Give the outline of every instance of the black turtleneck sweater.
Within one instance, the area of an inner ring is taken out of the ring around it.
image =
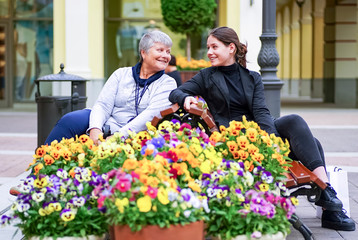
[[[229,66],[222,66],[218,67],[218,70],[223,73],[229,91],[230,97],[229,109],[230,111],[230,120],[242,121],[242,116],[245,115],[248,120],[253,120],[253,116],[249,110],[245,96],[243,87],[238,68],[237,63],[235,63]]]

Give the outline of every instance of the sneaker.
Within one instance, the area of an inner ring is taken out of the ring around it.
[[[342,203],[337,197],[337,193],[329,183],[327,183],[327,188],[322,191],[320,197],[315,203],[318,206],[320,206],[325,209],[331,211],[342,211],[343,204]]]
[[[16,196],[20,194],[19,187],[20,186],[13,186],[15,187],[11,187],[9,193],[14,196]]]
[[[322,217],[322,227],[336,230],[347,231],[355,231],[355,222],[344,213],[344,211],[335,211],[323,210]]]

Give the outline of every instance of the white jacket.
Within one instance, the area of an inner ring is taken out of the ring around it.
[[[89,130],[93,128],[101,129],[105,125],[109,125],[112,134],[115,132],[119,132],[127,136],[129,130],[136,132],[146,130],[146,122],[151,121],[156,116],[160,117],[160,111],[161,111],[169,107],[171,103],[168,99],[170,92],[177,87],[175,80],[168,75],[164,74],[158,79],[151,83],[143,96],[138,107],[138,115],[136,118],[135,101],[135,92],[136,84],[132,74],[132,67],[124,67],[116,70],[110,77],[105,84],[96,102],[93,107],[90,115]],[[134,117],[133,121],[127,122]],[[141,93],[143,88],[139,88]]]

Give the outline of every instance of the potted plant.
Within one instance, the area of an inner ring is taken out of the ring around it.
[[[298,200],[294,197],[290,197],[287,189],[282,181],[285,177],[281,174],[289,167],[289,145],[280,138],[268,134],[264,131],[254,122],[246,121],[245,116],[242,122],[231,121],[229,128],[221,127],[221,133],[217,132],[211,135],[210,139],[215,143],[216,150],[222,152],[224,158],[219,168],[207,174],[203,174],[200,183],[208,200],[208,205],[211,210],[207,224],[207,234],[223,239],[241,239],[260,238],[264,235],[269,235],[274,239],[284,239],[290,230],[289,220],[294,211]]]
[[[210,143],[208,136],[199,129],[193,129],[187,124],[181,124],[175,120],[163,122],[157,129],[148,123],[148,131],[137,133],[131,133],[127,139],[117,134],[99,146],[94,159],[96,163],[95,167],[99,173],[108,172],[108,180],[103,186],[98,188],[98,200],[99,208],[103,207],[108,219],[108,223],[113,226],[112,231],[113,239],[147,239],[147,235],[156,234],[154,239],[202,239],[204,235],[203,221],[209,211],[206,200],[200,196],[201,189],[197,182],[203,171],[208,172],[220,162],[221,158]]]
[[[98,207],[104,210],[109,224],[112,226],[110,231],[111,239],[127,239],[131,240],[162,239],[195,239],[199,240],[203,239],[204,233],[204,225],[203,227],[204,214],[202,208],[207,206],[203,199],[199,199],[200,195],[189,188],[179,188],[175,180],[171,180],[169,171],[164,171],[163,165],[157,162],[152,164],[141,160],[135,168],[126,164],[124,168],[110,171],[108,174],[107,182],[100,188],[98,202]]]
[[[184,57],[179,55],[177,58],[177,67],[180,72],[181,78],[183,83],[189,80],[194,76],[197,74],[200,69],[206,68],[211,66],[211,62],[203,59],[198,60],[194,59],[192,59],[189,61]]]
[[[20,193],[17,197],[11,208],[11,214],[1,216],[1,224],[12,224],[18,227],[28,239],[104,239],[104,235],[108,229],[104,214],[97,209],[97,201],[92,193],[93,189],[104,182],[102,176],[98,175],[93,171],[87,168],[76,167],[70,171],[58,169],[56,174],[46,175],[41,174],[37,175],[31,175],[22,181],[19,187]]]

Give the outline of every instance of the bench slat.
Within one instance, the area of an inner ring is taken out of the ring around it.
[[[308,183],[311,181],[310,177],[310,173],[304,170],[306,169],[302,168],[297,161],[292,161],[291,165],[293,166],[291,167],[289,167],[290,172],[291,172],[293,177],[298,184],[301,184]]]
[[[283,174],[286,176],[285,183],[286,187],[289,188],[293,187],[293,186],[297,185],[296,181],[294,179],[291,174],[292,173],[287,172]]]
[[[294,161],[290,164],[293,166],[289,168],[289,169],[293,177],[296,180],[297,184],[303,185],[302,184],[314,183],[324,190],[327,186],[327,184],[325,183],[320,179],[312,172],[305,167],[302,163],[297,161]]]

